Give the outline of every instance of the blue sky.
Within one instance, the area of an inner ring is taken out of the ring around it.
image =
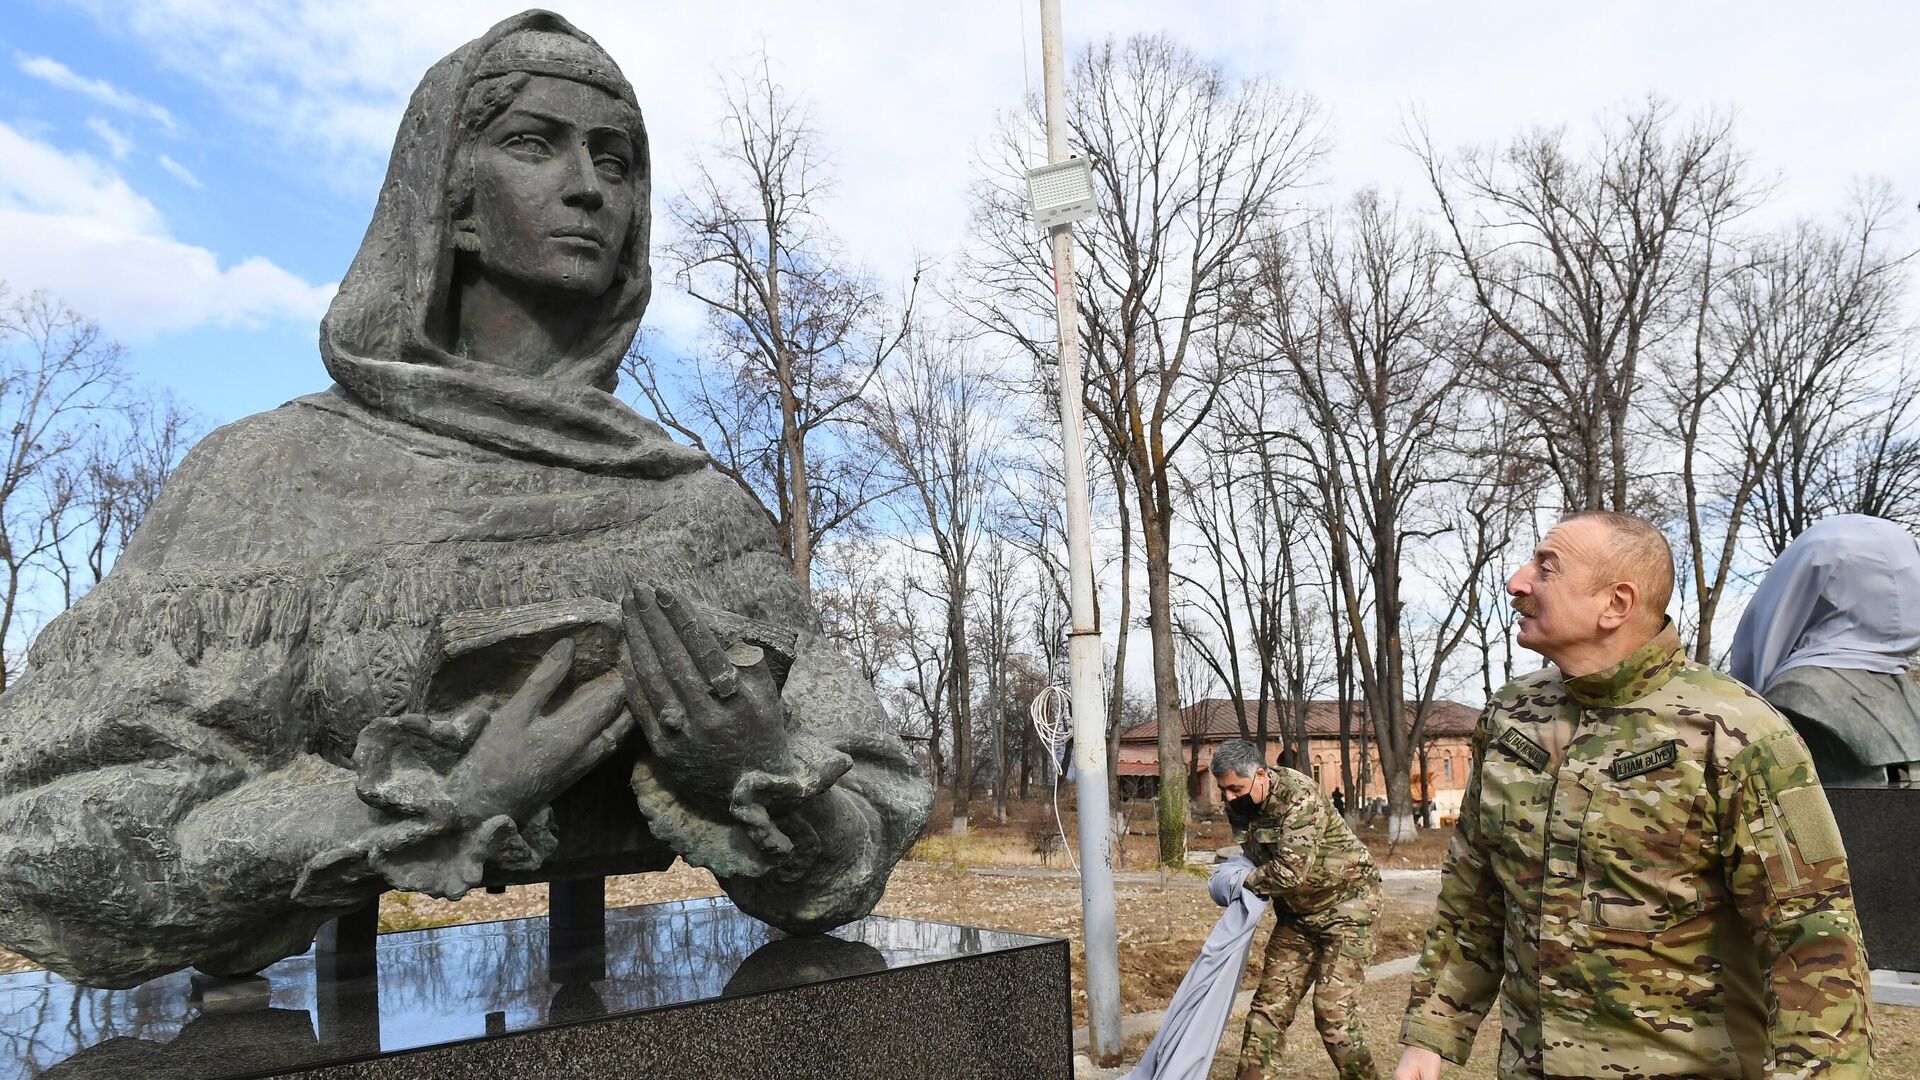
[[[314,344],[318,318],[364,231],[395,122],[425,67],[518,5],[454,0],[224,3],[217,0],[0,0],[0,276],[17,292],[52,288],[128,344],[134,367],[218,424],[324,385]],[[1920,201],[1920,96],[1909,51],[1920,35],[1920,4],[1852,3],[1830,10],[1788,3],[1550,5],[1506,3],[1332,5],[1065,0],[1069,39],[1163,29],[1238,72],[1266,72],[1323,102],[1337,143],[1316,196],[1331,201],[1369,182],[1419,199],[1418,179],[1393,140],[1410,108],[1423,112],[1443,145],[1498,139],[1530,124],[1585,124],[1597,111],[1653,90],[1688,108],[1735,108],[1741,139],[1760,168],[1781,178],[1771,215],[1820,215],[1837,211],[1854,176],[1885,177],[1907,208]],[[968,5],[741,0],[723,5],[644,3],[577,5],[564,11],[622,61],[639,94],[652,131],[660,199],[670,195],[717,121],[716,75],[765,45],[784,84],[807,97],[839,173],[836,223],[852,252],[884,277],[903,275],[915,254],[945,255],[963,239],[973,151],[1039,72],[1037,6],[1028,0],[986,0]],[[663,282],[650,321],[674,335],[693,327],[696,314]],[[1911,221],[1903,241],[1920,247]]]
[[[16,293],[46,287],[101,321],[130,347],[129,362],[146,381],[169,388],[210,422],[224,422],[320,387],[314,341],[318,318],[363,229],[373,187],[359,193],[326,190],[305,167],[258,152],[257,135],[223,131],[229,110],[210,89],[161,70],[141,41],[105,30],[93,17],[77,11],[27,2],[0,26],[0,124],[81,169],[78,180],[65,172],[46,178],[72,201],[50,209],[44,198],[15,200],[48,211],[47,232],[73,244],[2,259],[0,275]],[[75,258],[73,248],[98,254],[98,259]]]

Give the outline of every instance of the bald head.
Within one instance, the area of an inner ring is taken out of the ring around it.
[[[1571,678],[1612,667],[1662,632],[1674,581],[1671,551],[1661,533],[1646,520],[1626,514],[1592,511],[1569,515],[1548,531],[1531,558],[1508,579],[1507,590],[1519,615],[1517,643],[1546,657]]]
[[[1663,624],[1675,583],[1674,561],[1670,545],[1659,529],[1646,519],[1630,514],[1600,510],[1589,510],[1566,515],[1560,523],[1588,522],[1601,529],[1598,564],[1593,568],[1592,588],[1600,589],[1621,581],[1634,583],[1638,592],[1637,612],[1643,625],[1657,628]]]

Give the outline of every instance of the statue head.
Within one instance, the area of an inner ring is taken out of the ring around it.
[[[510,17],[432,66],[414,93],[402,120],[372,223],[322,325],[321,350],[333,377],[356,392],[368,383],[369,366],[395,362],[470,372],[482,366],[461,354],[454,341],[461,284],[481,278],[510,293],[543,295],[547,304],[572,305],[583,329],[565,355],[546,365],[541,380],[557,387],[611,389],[651,293],[648,257],[650,174],[646,132],[633,90],[609,55],[590,38],[553,12],[531,11]]]
[[[579,302],[602,296],[629,268],[623,258],[631,247],[647,243],[635,208],[645,200],[646,134],[631,88],[605,53],[584,38],[555,30],[524,28],[500,37],[478,58],[459,110],[458,143],[446,189],[453,240],[467,274],[498,279],[502,287],[552,294],[555,303]]]

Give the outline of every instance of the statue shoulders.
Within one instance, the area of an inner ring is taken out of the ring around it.
[[[242,506],[285,497],[278,489],[292,480],[298,460],[315,454],[315,448],[338,448],[350,422],[342,415],[310,405],[326,393],[296,399],[269,411],[253,414],[221,426],[198,441],[174,471],[116,563],[130,568],[158,566],[177,542],[211,520],[227,519]]]
[[[1791,668],[1777,675],[1763,696],[1775,707],[1800,720],[1819,725],[1844,742],[1864,763],[1875,766],[1920,759],[1920,685],[1906,675],[1807,665]]]

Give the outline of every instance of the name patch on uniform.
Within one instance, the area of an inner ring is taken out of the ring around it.
[[[1537,771],[1544,770],[1550,756],[1548,751],[1515,728],[1510,727],[1504,730],[1494,744]]]
[[[1618,757],[1609,766],[1609,773],[1615,781],[1621,781],[1674,764],[1678,756],[1677,739],[1669,741],[1651,749],[1637,753]]]

